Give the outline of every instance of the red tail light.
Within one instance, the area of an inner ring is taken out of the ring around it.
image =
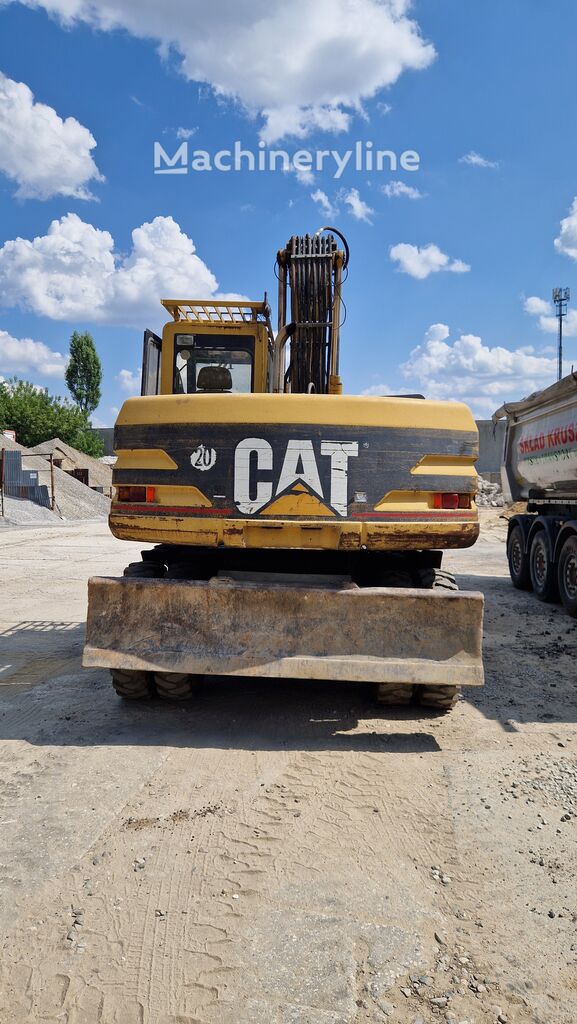
[[[457,493],[437,493],[433,495],[433,507],[436,509],[440,509],[453,510],[464,506],[460,506],[460,495]]]
[[[117,493],[116,500],[121,503],[132,503],[137,504],[139,503],[154,502],[155,498],[155,488],[151,486],[142,486],[122,485],[117,488]]]

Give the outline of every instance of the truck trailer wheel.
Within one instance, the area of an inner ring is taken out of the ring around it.
[[[507,544],[507,555],[510,575],[513,585],[518,589],[527,590],[531,590],[530,560],[525,548],[525,542],[523,532],[519,525],[515,525],[511,530]]]
[[[541,528],[533,538],[530,551],[530,576],[533,590],[538,599],[544,602],[555,602],[559,596],[557,577],[550,540],[545,530]]]
[[[152,692],[150,678],[148,673],[140,671],[133,671],[113,669],[111,672],[112,684],[117,695],[124,699],[134,700],[146,698],[150,696]]]
[[[198,677],[184,673],[155,673],[154,677],[157,695],[163,699],[173,701],[185,701],[192,697],[198,681]]]
[[[570,535],[564,543],[559,557],[557,578],[560,597],[565,610],[571,617],[577,617],[577,535]]]

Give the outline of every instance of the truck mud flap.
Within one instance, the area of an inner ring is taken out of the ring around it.
[[[218,675],[407,684],[478,686],[483,685],[482,642],[483,596],[479,593],[396,588],[368,588],[266,584],[217,579],[208,582],[101,577],[90,579],[86,642],[83,659],[84,667]]]

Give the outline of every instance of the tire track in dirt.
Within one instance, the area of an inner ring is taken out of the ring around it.
[[[426,833],[444,834],[447,822],[442,807],[431,808],[430,798],[414,793],[414,774],[388,776],[390,757],[377,754],[305,751],[254,756],[253,752],[178,749],[159,769],[139,801],[123,810],[124,827],[118,820],[101,838],[70,879],[58,880],[87,911],[80,942],[67,949],[63,903],[58,936],[49,926],[42,929],[31,951],[18,941],[9,959],[34,975],[32,1016],[74,1024],[90,1011],[94,1020],[126,1024],[242,1023],[241,1004],[246,1004],[246,1020],[258,1020],[288,1004],[296,1022],[313,1008],[329,1020],[355,1020],[358,969],[396,974],[420,958],[435,917],[420,877],[414,888],[406,884],[407,861],[425,863],[431,846]],[[279,969],[291,933],[298,947],[290,977]],[[11,984],[13,1004],[25,1007],[30,982]],[[312,956],[320,975],[301,993],[303,974]],[[84,881],[93,874],[101,879],[92,883],[94,895],[87,897]],[[265,955],[266,969],[254,972],[254,955]],[[104,854],[95,866],[89,863],[92,852],[102,847]],[[39,953],[49,945],[57,946],[49,959]],[[43,903],[59,902],[53,890]],[[144,857],[143,870],[132,866]],[[138,815],[147,811],[140,829]]]

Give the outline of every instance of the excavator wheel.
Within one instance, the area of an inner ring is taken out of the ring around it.
[[[413,695],[413,686],[404,684],[396,685],[383,683],[385,684],[377,684],[376,689],[376,699],[378,704],[384,706],[393,706],[406,705],[410,703]]]
[[[458,701],[460,689],[458,686],[427,686],[424,685],[415,687],[421,706],[446,712],[452,709]]]
[[[153,561],[144,561],[130,563],[123,571],[124,577],[135,578],[162,578],[165,574],[165,566]]]
[[[143,699],[151,696],[152,690],[150,677],[148,673],[140,671],[133,671],[115,669],[111,670],[112,684],[118,696],[124,699],[131,700]]]
[[[421,706],[446,712],[450,711],[458,701],[460,690],[459,686],[425,685],[415,686],[415,695]],[[458,584],[452,574],[439,568],[421,569],[417,574],[417,585],[427,589],[438,589],[452,591],[458,591]]]
[[[154,676],[156,691],[159,697],[163,699],[178,702],[187,700],[191,698],[198,683],[198,676],[182,673],[160,673],[156,672]]]
[[[427,568],[416,571],[415,585],[424,589],[439,589],[453,591],[458,591],[458,585],[453,575],[446,571],[439,568]]]

